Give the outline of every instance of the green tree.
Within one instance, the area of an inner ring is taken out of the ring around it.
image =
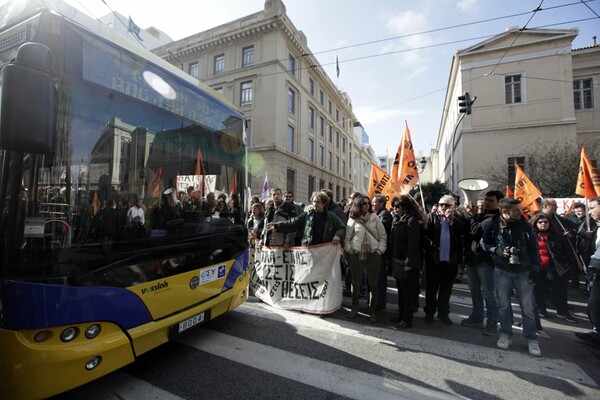
[[[435,182],[425,183],[420,184],[423,195],[427,208],[430,209],[432,205],[438,202],[438,201],[443,195],[450,194],[450,191],[447,186],[445,182],[441,182],[437,179]],[[419,189],[417,185],[410,191],[410,195],[414,197],[419,193]],[[421,204],[420,199],[417,203]]]
[[[560,143],[552,144],[538,144],[533,148],[520,150],[520,155],[525,157],[525,165],[520,165],[528,177],[541,191],[544,197],[575,197],[575,189],[578,176],[581,147],[570,144]],[[506,166],[506,162],[500,157],[496,157],[496,163],[490,165],[483,170],[483,174],[490,183],[490,188],[495,186],[503,190],[506,184],[514,188],[514,182],[508,182],[508,172],[505,166],[499,170],[498,165]],[[594,155],[598,154],[599,146],[594,144],[585,144],[586,152],[591,159],[595,159]]]

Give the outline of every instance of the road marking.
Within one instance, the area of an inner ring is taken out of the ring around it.
[[[206,329],[199,334],[185,336],[177,340],[182,343],[200,350],[240,363],[256,368],[260,370],[353,399],[438,399],[459,398],[453,394],[445,391],[428,389],[420,386],[352,369],[335,364],[307,357],[211,330]]]
[[[102,378],[70,391],[65,397],[70,399],[103,400],[146,399],[175,400],[184,400],[184,399],[169,392],[159,388],[145,381],[118,370]]]
[[[523,338],[514,337],[515,342],[510,351],[495,348],[464,343],[437,337],[431,337],[406,331],[401,332],[378,325],[365,325],[346,320],[332,319],[323,319],[307,314],[273,308],[259,301],[254,302],[250,300],[237,308],[234,312],[241,312],[261,318],[266,318],[279,321],[283,318],[287,323],[297,328],[298,334],[311,338],[311,331],[316,329],[327,332],[333,335],[345,335],[359,338],[365,341],[386,344],[417,353],[427,353],[433,356],[438,356],[448,359],[470,363],[475,362],[484,364],[494,368],[531,373],[543,376],[568,380],[593,387],[598,387],[597,383],[578,366],[565,360],[533,357],[526,352],[526,344]],[[540,345],[543,353],[545,342]],[[377,359],[368,360],[378,364]],[[516,349],[523,347],[521,351]]]

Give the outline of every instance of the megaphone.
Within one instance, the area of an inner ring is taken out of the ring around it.
[[[166,196],[171,198],[170,199],[173,205],[176,205],[180,203],[180,201],[177,197],[177,191],[173,188],[168,188],[162,193]]]
[[[487,181],[481,179],[467,178],[462,180],[458,182],[458,186],[462,191],[465,198],[465,204],[470,203],[476,205],[478,199],[481,192],[487,189],[489,185]]]

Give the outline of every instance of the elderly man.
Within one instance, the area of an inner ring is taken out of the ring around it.
[[[426,292],[425,321],[432,324],[434,315],[437,311],[438,319],[447,325],[452,325],[453,321],[449,317],[449,303],[454,281],[457,274],[462,245],[462,236],[466,233],[467,223],[456,212],[454,208],[454,198],[450,194],[440,197],[437,210],[429,214],[426,235]]]

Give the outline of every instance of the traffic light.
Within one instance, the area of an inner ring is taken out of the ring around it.
[[[464,94],[463,95],[458,97],[459,103],[459,112],[462,113],[466,113],[467,115],[471,114],[472,109],[471,108],[473,101],[470,96],[469,92],[464,92]]]

